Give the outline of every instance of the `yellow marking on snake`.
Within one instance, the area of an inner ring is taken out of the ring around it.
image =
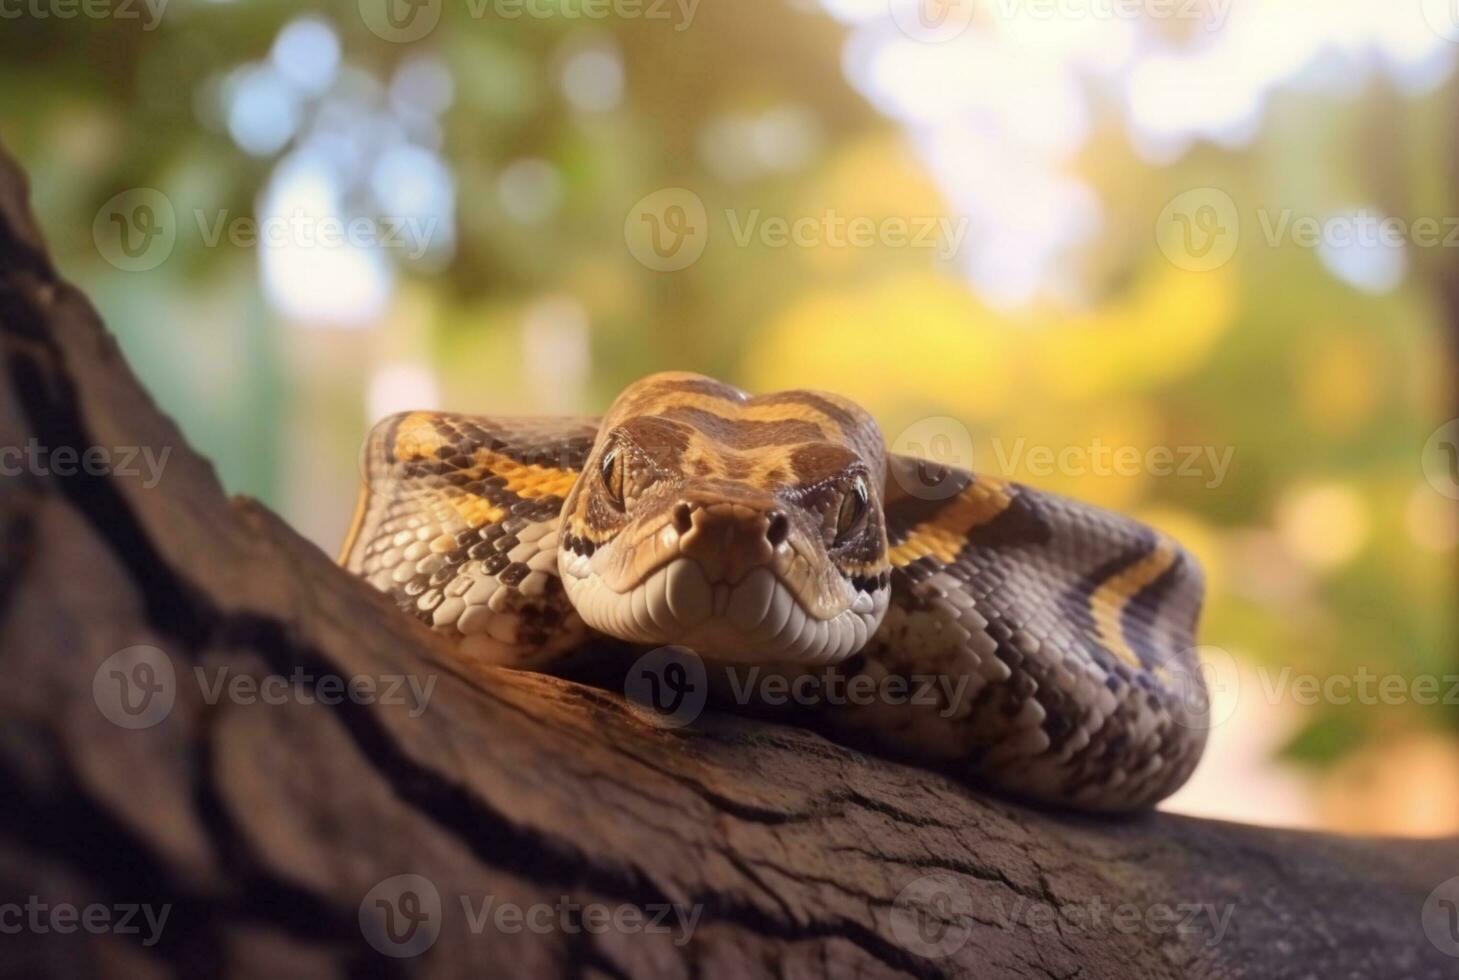
[[[488,449],[477,449],[472,456],[474,466],[457,471],[467,479],[479,479],[491,476],[502,477],[504,490],[524,499],[535,499],[551,496],[565,497],[578,477],[578,471],[522,462]],[[413,413],[402,421],[396,435],[394,454],[397,460],[416,461],[435,459],[444,442],[431,420],[430,413]]]
[[[1143,669],[1138,657],[1126,642],[1122,626],[1123,613],[1135,595],[1155,581],[1171,567],[1177,558],[1178,550],[1174,542],[1162,535],[1153,550],[1143,558],[1106,580],[1090,597],[1090,607],[1100,641],[1111,652],[1132,667]]]
[[[458,497],[453,497],[449,502],[451,506],[468,526],[473,529],[478,528],[488,523],[498,523],[507,517],[507,509],[493,504],[484,498],[473,494],[466,494]]]
[[[421,460],[436,457],[439,450],[447,444],[434,423],[435,413],[425,412],[413,412],[401,420],[396,430],[394,444],[391,448],[396,460]]]
[[[524,463],[488,449],[478,449],[472,455],[473,465],[457,471],[465,480],[479,480],[494,476],[502,478],[502,489],[522,499],[535,499],[554,496],[565,497],[578,477],[578,471],[530,463]],[[438,459],[440,450],[448,444],[435,423],[433,412],[415,412],[402,419],[396,431],[392,453],[396,461],[424,461]],[[508,509],[480,495],[452,489],[444,501],[469,528],[476,528],[505,520]]]
[[[523,463],[502,455],[481,449],[475,456],[478,466],[505,480],[504,489],[526,500],[553,496],[566,497],[579,475],[576,471]]]
[[[734,399],[707,393],[673,392],[656,396],[637,408],[636,415],[662,415],[674,409],[692,408],[711,413],[730,422],[764,422],[801,421],[816,425],[825,438],[834,438],[840,431],[840,426],[832,417],[813,406],[801,403],[759,404],[741,402]]]
[[[973,529],[994,519],[1010,505],[1011,499],[1005,483],[987,478],[980,478],[971,484],[933,517],[916,525],[902,542],[889,550],[888,557],[892,567],[902,567],[922,557],[931,555],[944,564],[951,564],[967,543],[966,537]]]

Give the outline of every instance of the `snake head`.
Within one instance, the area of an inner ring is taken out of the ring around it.
[[[653,375],[626,390],[611,407],[584,469],[564,504],[558,566],[570,600],[589,627],[631,643],[685,645],[712,659],[735,662],[833,663],[863,647],[886,611],[890,590],[882,502],[885,462],[880,431],[860,408],[834,395],[791,391],[758,399],[702,375]]]

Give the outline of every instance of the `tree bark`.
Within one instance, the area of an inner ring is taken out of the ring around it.
[[[1456,977],[1459,964],[1424,932],[1425,899],[1459,867],[1456,841],[1366,840],[1264,829],[1162,815],[1110,822],[1037,811],[982,796],[941,776],[841,747],[809,731],[711,712],[681,729],[660,724],[612,690],[542,675],[464,666],[443,643],[250,500],[229,500],[213,472],[139,386],[85,298],[57,277],[26,206],[23,174],[0,154],[0,446],[35,450],[0,481],[0,782],[0,973],[19,976],[649,976],[1310,977]],[[155,484],[136,449],[166,461]],[[377,685],[337,698],[344,681]]]

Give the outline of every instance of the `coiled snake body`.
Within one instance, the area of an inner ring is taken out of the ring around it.
[[[1151,806],[1186,781],[1203,748],[1207,705],[1192,645],[1203,591],[1199,567],[1174,541],[1132,520],[1029,488],[887,452],[877,424],[857,405],[836,395],[798,390],[757,397],[700,375],[653,374],[623,391],[602,419],[505,419],[422,412],[393,416],[375,427],[364,450],[366,486],[342,560],[420,619],[457,639],[462,657],[530,668],[580,645],[594,630],[638,645],[686,645],[713,662],[872,680],[941,678],[926,698],[841,700],[823,707],[836,726],[857,730],[899,751],[930,757],[1003,791],[1057,804],[1103,811]]]

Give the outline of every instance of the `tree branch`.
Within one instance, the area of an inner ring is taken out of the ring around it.
[[[1155,815],[1115,823],[1038,812],[982,797],[942,777],[840,747],[811,732],[710,712],[685,729],[658,726],[614,692],[557,678],[460,665],[445,645],[253,502],[227,499],[213,471],[143,391],[83,296],[56,276],[28,212],[20,170],[0,157],[0,445],[35,449],[36,459],[0,484],[0,718],[0,885],[5,902],[39,910],[3,943],[5,972],[31,976],[301,976],[367,974],[640,977],[838,976],[1121,977],[1451,977],[1459,966],[1425,938],[1420,914],[1430,890],[1459,869],[1456,842],[1354,840]],[[111,926],[63,931],[57,908],[107,908]],[[63,474],[62,447],[105,454],[107,472]],[[127,470],[131,452],[168,453],[157,485]],[[393,947],[384,929],[420,909],[412,948]],[[376,683],[374,693],[327,703],[329,680]],[[618,923],[598,928],[596,902]]]

